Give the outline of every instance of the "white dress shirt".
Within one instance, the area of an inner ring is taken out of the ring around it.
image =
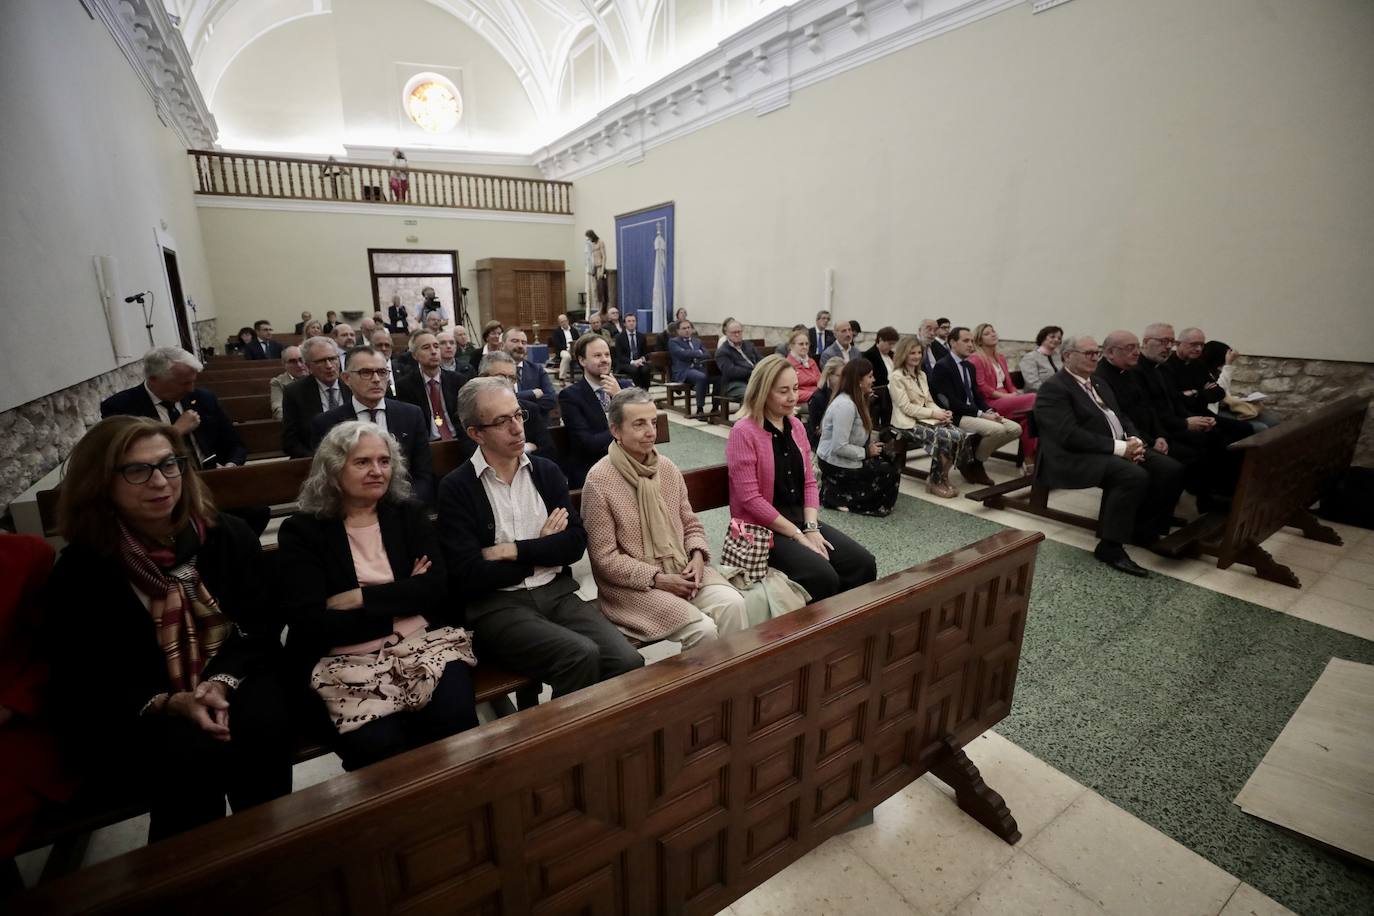
[[[506,484],[487,462],[482,451],[479,447],[470,459],[492,509],[495,523],[495,543],[500,544],[537,539],[549,516],[543,500],[534,483],[529,455],[522,454],[515,476],[510,484]],[[537,567],[521,583],[501,589],[511,591],[536,588],[552,581],[560,571],[559,567]]]
[[[1070,371],[1070,375],[1083,388],[1096,407],[1101,410],[1107,420],[1113,436],[1113,452],[1116,457],[1124,457],[1127,443],[1127,437],[1123,427],[1115,412],[1105,403],[1097,392],[1091,379],[1085,379]]]
[[[355,396],[352,399],[352,405],[358,419],[375,423],[383,431],[389,432],[386,417],[385,399],[379,401],[376,408],[369,408]],[[373,415],[375,410],[375,419]]]

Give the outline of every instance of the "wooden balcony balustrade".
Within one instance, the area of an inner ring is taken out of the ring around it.
[[[356,202],[562,215],[572,215],[572,185],[568,182],[455,172],[412,167],[407,169],[408,187],[400,197],[390,188],[391,167],[384,165],[200,150],[188,150],[195,166],[197,193],[206,195],[322,201]]]

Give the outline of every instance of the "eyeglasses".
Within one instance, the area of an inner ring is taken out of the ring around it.
[[[1147,341],[1153,340],[1169,346],[1174,346],[1177,342],[1176,338],[1168,337],[1150,337],[1148,336],[1143,339]]]
[[[143,485],[149,481],[154,470],[159,471],[165,479],[173,479],[181,476],[188,460],[186,456],[170,456],[158,464],[140,463],[133,463],[115,466],[115,470],[119,472],[130,485]]]
[[[390,370],[385,368],[372,369],[368,368],[349,370],[349,374],[358,376],[366,380],[378,379],[385,380],[390,374]]]
[[[1101,349],[1095,349],[1091,350],[1082,350],[1076,351],[1091,359],[1096,359],[1100,358],[1103,352]]]
[[[523,408],[512,414],[499,416],[495,418],[490,422],[476,425],[476,429],[485,429],[509,425],[513,423],[522,425],[529,419],[529,411]]]
[[[318,359],[310,360],[311,364],[320,365],[339,362],[338,355],[334,356],[324,357]]]

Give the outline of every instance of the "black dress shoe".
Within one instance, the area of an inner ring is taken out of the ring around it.
[[[994,486],[995,482],[990,478],[981,462],[971,462],[958,469],[962,477],[970,483],[986,487]]]
[[[1137,564],[1124,552],[1115,556],[1104,556],[1095,554],[1096,558],[1107,565],[1126,574],[1142,578],[1149,578],[1149,572]]]

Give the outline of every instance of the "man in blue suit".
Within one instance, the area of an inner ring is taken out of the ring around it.
[[[935,400],[954,415],[954,423],[967,434],[980,436],[981,440],[975,452],[959,469],[963,477],[973,484],[992,487],[993,483],[982,463],[1003,445],[1015,441],[1020,435],[1020,427],[1016,422],[1002,417],[989,407],[978,390],[973,367],[968,361],[976,349],[971,331],[965,327],[951,329],[949,337],[950,353],[936,363],[928,378],[931,393]]]
[[[574,357],[584,369],[584,378],[559,392],[558,401],[564,426],[567,430],[567,452],[563,457],[563,467],[570,486],[575,489],[582,486],[592,465],[606,455],[612,439],[607,419],[610,401],[623,387],[629,387],[629,380],[617,380],[611,373],[611,356],[609,347],[603,337],[588,334],[578,339],[574,345]]]
[[[396,439],[406,457],[414,496],[428,505],[434,505],[436,490],[429,444],[428,423],[424,412],[412,404],[386,397],[389,381],[389,367],[387,358],[370,346],[359,346],[350,351],[343,379],[353,396],[339,407],[320,414],[310,421],[310,445],[313,450],[333,426],[351,420],[372,421]]]
[[[180,347],[161,347],[150,351],[144,357],[145,383],[117,393],[102,401],[100,408],[102,418],[118,415],[139,416],[171,424],[184,436],[195,453],[193,457],[199,467],[206,469],[244,464],[247,458],[246,450],[214,394],[207,390],[195,387],[196,378],[203,366],[197,358]]]
[[[553,386],[549,376],[543,366],[537,364],[526,357],[528,343],[525,332],[517,327],[505,331],[504,348],[515,361],[517,373],[517,400],[534,402],[546,417],[556,404]]]
[[[254,330],[255,338],[245,346],[243,351],[245,359],[254,360],[280,359],[283,347],[280,343],[272,339],[273,329],[270,322],[266,320],[259,320],[254,323]]]

